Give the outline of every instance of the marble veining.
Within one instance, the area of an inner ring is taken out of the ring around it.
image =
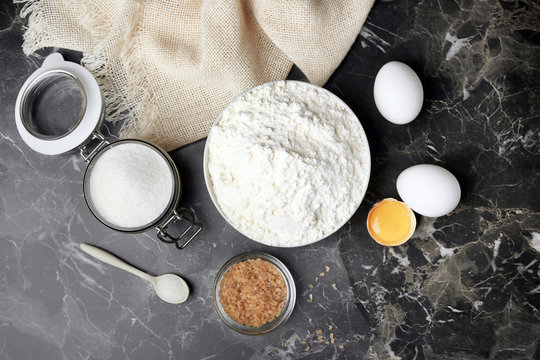
[[[335,234],[316,244],[294,249],[271,248],[246,239],[229,226],[214,208],[205,187],[202,170],[204,140],[170,153],[183,177],[184,189],[181,205],[193,210],[206,227],[199,237],[182,252],[158,241],[152,232],[127,236],[103,227],[89,212],[82,194],[82,181],[86,164],[76,152],[55,156],[36,154],[22,142],[14,125],[14,104],[18,90],[47,54],[60,50],[68,60],[79,61],[81,55],[65,49],[46,49],[28,58],[21,51],[25,20],[19,17],[20,4],[0,3],[0,256],[0,359],[494,359],[536,359],[540,357],[540,106],[540,7],[535,0],[461,0],[417,1],[379,0],[349,53],[325,87],[346,101],[360,119],[368,137],[372,154],[372,175],[364,202],[349,222]],[[297,303],[291,318],[277,330],[265,336],[249,337],[234,332],[223,324],[213,309],[212,288],[216,272],[229,258],[246,251],[265,251],[278,257],[289,267],[297,286]],[[384,197],[398,197],[394,182],[401,170],[418,163],[440,164],[456,175],[463,189],[459,207],[447,216],[436,218],[418,217],[418,227],[412,239],[400,247],[384,248],[370,239],[364,224],[370,206]],[[424,84],[425,102],[419,117],[406,126],[387,123],[376,110],[372,94],[374,77],[382,64],[393,60],[404,61],[416,71]],[[176,272],[186,279],[192,292],[187,302],[179,306],[161,302],[149,284],[88,257],[78,247],[81,242],[97,245],[152,274]],[[105,122],[102,131],[114,138],[118,128]],[[305,79],[296,67],[289,77]]]

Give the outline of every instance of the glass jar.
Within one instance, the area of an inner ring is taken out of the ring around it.
[[[15,108],[15,116],[17,128],[23,140],[31,149],[44,154],[53,155],[65,153],[77,148],[88,165],[84,176],[83,189],[85,200],[92,214],[102,223],[112,229],[125,233],[139,233],[155,228],[158,239],[166,243],[174,243],[178,249],[182,249],[202,231],[202,224],[195,222],[195,217],[192,211],[178,206],[182,191],[181,178],[178,169],[168,154],[157,146],[146,141],[134,139],[124,139],[110,142],[99,130],[104,118],[104,101],[95,78],[82,66],[64,60],[61,54],[55,53],[47,57],[41,67],[32,74],[23,85],[18,95]],[[94,205],[89,189],[89,180],[97,160],[120,144],[138,144],[154,151],[170,171],[173,187],[167,207],[151,221],[143,225],[128,228],[112,223],[105,218]],[[169,232],[169,224],[182,221],[186,226],[175,236]]]

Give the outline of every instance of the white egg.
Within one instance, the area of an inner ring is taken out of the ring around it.
[[[436,217],[445,215],[454,210],[460,201],[461,191],[459,183],[455,176],[447,170],[439,166],[427,164],[422,164],[410,167],[405,170],[398,176],[396,184],[399,195],[406,204],[416,212],[422,215],[430,217]]]
[[[416,73],[407,65],[401,62],[393,61],[384,65],[377,74],[374,85],[374,99],[378,110],[385,119],[395,124],[405,124],[410,122],[417,117],[422,107],[424,94],[422,84]]]

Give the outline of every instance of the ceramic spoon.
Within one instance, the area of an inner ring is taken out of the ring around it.
[[[140,270],[126,263],[115,256],[99,248],[86,244],[81,244],[80,247],[86,253],[108,264],[124,270],[150,282],[154,287],[157,294],[163,301],[174,304],[178,304],[184,302],[188,297],[189,293],[189,289],[186,283],[181,277],[174,274],[167,274],[155,277],[147,274]]]

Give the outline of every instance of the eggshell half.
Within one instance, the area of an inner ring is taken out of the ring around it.
[[[436,217],[445,215],[454,210],[460,201],[461,191],[459,183],[455,176],[447,170],[437,165],[423,164],[410,167],[405,170],[398,176],[396,184],[398,193],[401,198],[411,209],[420,214],[429,217]]]

